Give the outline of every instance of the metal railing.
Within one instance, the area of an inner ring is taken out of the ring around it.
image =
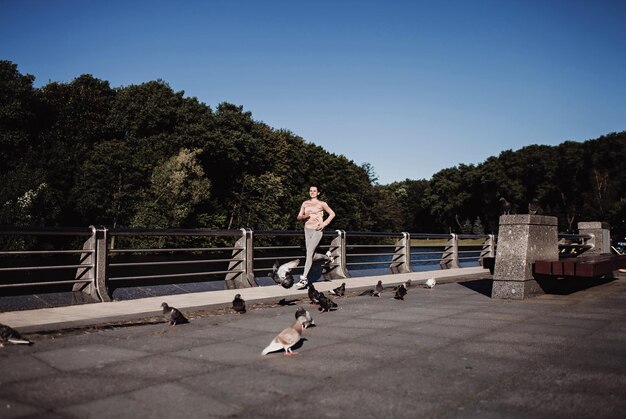
[[[83,292],[97,301],[111,301],[113,293],[117,288],[209,281],[224,281],[226,288],[245,288],[259,285],[257,274],[269,271],[275,262],[299,258],[303,264],[305,257],[301,230],[276,231],[185,229],[135,229],[123,228],[109,229],[99,225],[87,228],[43,228],[37,229],[0,227],[0,238],[28,236],[37,237],[48,248],[27,250],[8,250],[0,252],[0,293],[6,296],[8,289],[15,295],[34,294],[38,292],[54,292],[60,289]],[[495,236],[455,235],[443,234],[365,232],[336,230],[325,232],[319,248],[330,251],[334,258],[323,273],[325,279],[349,278],[359,268],[384,267],[391,273],[412,272],[412,264],[439,264],[441,269],[459,267],[460,263],[475,260],[480,264],[483,257],[495,252]],[[73,245],[51,245],[44,239],[48,236],[63,236],[73,239]],[[474,249],[463,250],[465,240],[472,241]],[[412,246],[412,240],[419,240],[419,246]]]
[[[593,235],[585,234],[558,233],[558,247],[560,256],[577,256],[596,247],[594,242],[595,238]]]

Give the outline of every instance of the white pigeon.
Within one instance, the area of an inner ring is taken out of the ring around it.
[[[428,288],[432,289],[436,284],[436,279],[434,278],[430,278],[425,282],[425,286]]]
[[[305,320],[304,316],[299,316],[292,325],[286,328],[277,335],[266,348],[262,351],[262,355],[265,355],[271,352],[277,351],[284,348],[285,354],[283,355],[293,355],[298,353],[292,351],[291,347],[300,341],[303,328],[302,320]]]
[[[299,265],[300,261],[299,259],[295,259],[278,266],[278,262],[275,263],[273,267],[273,271],[268,274],[276,283],[281,285],[285,288],[291,288],[293,285],[293,277],[290,273],[291,270],[295,268]]]

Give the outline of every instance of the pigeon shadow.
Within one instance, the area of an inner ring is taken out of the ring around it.
[[[304,341],[306,341],[309,339],[305,338],[301,338],[298,342],[291,347],[292,350],[297,350],[303,346]]]
[[[278,302],[279,305],[284,306],[291,306],[296,305],[296,302],[300,300],[298,299],[294,299],[288,300],[284,298]]]

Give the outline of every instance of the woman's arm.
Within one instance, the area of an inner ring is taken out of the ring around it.
[[[328,217],[324,221],[322,224],[323,228],[324,227],[330,224],[330,222],[334,219],[335,215],[334,211],[324,202],[322,204],[324,211],[328,213]]]
[[[297,217],[297,220],[300,221],[304,221],[308,219],[310,217],[305,215],[304,202],[301,206],[300,211]]]

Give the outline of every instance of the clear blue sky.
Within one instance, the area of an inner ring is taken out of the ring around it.
[[[276,128],[285,128],[331,152],[344,155],[358,164],[372,163],[381,183],[410,179],[428,179],[439,170],[461,164],[476,164],[507,149],[518,149],[529,144],[558,144],[566,140],[583,141],[626,128],[626,1],[553,1],[549,0],[479,1],[340,1],[261,1],[233,0],[207,1],[68,1],[0,0],[0,59],[14,61],[21,72],[35,75],[37,88],[51,81],[68,82],[86,72],[119,87],[159,79],[214,108],[223,101],[243,106],[254,118]]]

